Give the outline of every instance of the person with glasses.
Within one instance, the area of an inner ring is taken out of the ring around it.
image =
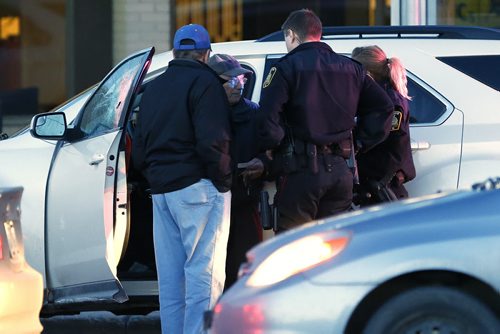
[[[238,163],[233,173],[231,212],[231,220],[226,263],[226,280],[225,289],[229,288],[236,280],[239,267],[245,260],[245,256],[247,251],[262,240],[262,230],[258,208],[259,194],[262,189],[262,181],[260,177],[264,171],[264,166],[259,153],[258,132],[259,118],[259,105],[242,96],[247,77],[253,73],[242,67],[234,57],[226,54],[213,54],[208,61],[208,65],[219,75],[231,109],[231,121],[233,133],[233,140],[231,144],[231,153],[234,163]]]

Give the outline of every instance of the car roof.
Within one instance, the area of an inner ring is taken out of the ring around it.
[[[335,52],[343,54],[350,54],[353,48],[359,46],[377,44],[390,56],[396,55],[403,58],[405,54],[418,52],[434,57],[485,55],[500,55],[500,29],[477,27],[433,26],[356,26],[354,27],[327,27],[323,29],[322,41],[330,45]],[[251,58],[256,56],[279,55],[286,54],[287,50],[283,41],[283,33],[278,31],[257,40],[249,40],[232,42],[212,43],[212,49],[213,53],[228,53],[240,59]],[[150,71],[165,67],[172,58],[171,50],[155,57]]]
[[[469,39],[496,40],[500,40],[500,30],[492,28],[479,27],[475,26],[456,26],[436,25],[418,26],[412,25],[410,26],[342,26],[334,27],[328,26],[323,28],[322,35],[322,39],[335,38],[367,38],[375,36],[385,38],[421,38],[444,39]],[[284,36],[281,30],[262,37],[258,40],[259,42],[276,41],[284,41]]]

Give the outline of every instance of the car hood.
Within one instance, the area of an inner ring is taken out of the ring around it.
[[[496,206],[491,203],[500,203],[500,190],[492,190],[490,191],[459,191],[451,193],[439,193],[387,204],[376,206],[370,208],[311,222],[300,227],[279,235],[260,244],[249,251],[247,257],[254,267],[264,260],[268,255],[284,245],[306,236],[318,233],[322,233],[333,230],[345,231],[356,234],[365,233],[390,234],[391,230],[396,230],[412,228],[435,228],[440,224],[466,224],[471,222],[466,218],[473,216],[477,219],[481,216],[498,215]]]

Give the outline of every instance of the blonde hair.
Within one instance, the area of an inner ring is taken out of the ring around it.
[[[411,101],[411,97],[408,95],[406,71],[400,59],[396,57],[388,58],[383,50],[376,45],[370,45],[372,46],[356,47],[352,52],[352,58],[362,63],[373,78],[378,81],[388,80],[396,91],[398,91],[401,95]]]

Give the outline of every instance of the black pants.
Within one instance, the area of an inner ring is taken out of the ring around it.
[[[298,226],[311,220],[318,219],[345,212],[351,209],[353,184],[353,176],[344,158],[334,155],[327,157],[320,155],[318,157],[318,173],[313,173],[308,167],[281,177],[278,183],[278,191],[275,198],[275,202],[278,207],[278,232],[284,231]],[[326,158],[332,167],[328,169],[325,165]]]
[[[400,184],[390,183],[390,185],[389,185],[392,191],[393,191],[399,201],[400,200],[405,199],[409,197],[408,191],[406,189],[403,184]]]
[[[231,209],[231,216],[229,237],[227,247],[226,274],[225,289],[227,289],[237,280],[237,276],[240,265],[246,261],[246,252],[262,240],[262,230],[258,208],[258,203],[247,202],[241,203],[236,203],[232,200]]]

